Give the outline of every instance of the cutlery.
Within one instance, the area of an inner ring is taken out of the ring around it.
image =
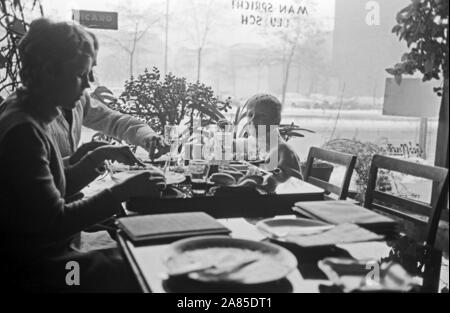
[[[202,271],[216,267],[215,266],[215,264],[206,264],[198,262],[199,263],[194,263],[177,270],[166,273],[171,277],[175,277],[187,275],[187,274],[195,272]]]
[[[169,167],[171,162],[171,158],[173,157],[169,156],[165,163],[164,167],[163,168],[163,173],[166,174],[167,170]]]
[[[289,236],[306,236],[315,235],[329,230],[335,227],[335,225],[317,226],[310,227],[306,227],[300,230],[290,231],[277,231],[269,227],[260,225],[258,227],[262,229],[264,231],[270,234],[276,238],[283,238]]]
[[[271,174],[271,173],[259,167],[254,165],[249,162],[244,160],[240,160],[240,162],[242,162],[244,164],[249,166],[249,168],[252,167],[256,168],[265,175],[267,175]]]
[[[108,172],[112,179],[114,179],[114,172],[115,174],[114,168],[111,161],[107,160],[105,161],[104,162],[105,168],[107,172]]]
[[[216,274],[217,276],[230,274],[239,270],[250,264],[254,263],[260,259],[255,257],[256,258],[247,259],[230,265],[220,266],[214,263],[207,264],[199,262],[189,265],[177,270],[173,271],[167,273],[167,276],[172,277],[176,277],[183,276],[187,275],[191,273],[196,273],[210,269],[217,269],[222,270]]]

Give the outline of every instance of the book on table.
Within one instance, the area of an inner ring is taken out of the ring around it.
[[[185,213],[176,213],[145,215],[140,215],[121,218],[117,220],[117,224],[120,230],[122,230],[133,243],[141,243],[150,241],[169,240],[179,239],[191,236],[202,235],[226,235],[230,233],[229,229],[209,215],[203,212],[189,212]]]

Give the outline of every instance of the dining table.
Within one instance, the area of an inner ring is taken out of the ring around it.
[[[292,214],[291,208],[296,202],[303,201],[319,201],[324,199],[325,191],[321,188],[299,179],[292,177],[286,181],[278,184],[274,192],[269,193],[261,191],[241,189],[243,190],[231,190],[227,194],[217,195],[186,195],[182,192],[176,198],[171,195],[164,196],[164,192],[160,198],[140,197],[133,198],[125,203],[125,209],[129,212],[144,214],[175,213],[179,212],[202,211],[216,218],[247,217],[266,217],[278,215]],[[114,176],[107,173],[91,183],[82,190],[84,197],[89,197],[97,193],[106,188],[109,188],[119,182]],[[173,189],[178,191],[185,189],[187,185],[189,189],[189,183],[183,182],[184,183],[170,185],[167,189]],[[128,172],[132,175],[133,171]]]
[[[298,266],[282,280],[261,286],[252,286],[253,289],[243,288],[234,292],[259,292],[304,293],[331,292],[336,291],[336,287],[318,266],[319,261],[328,258],[348,259],[375,262],[401,261],[408,265],[412,264],[409,260],[410,243],[392,240],[373,241],[304,248],[291,243],[275,242],[255,226],[256,222],[269,218],[299,218],[298,213],[294,213],[293,206],[298,201],[308,201],[323,200],[325,194],[324,190],[304,181],[291,179],[277,187],[276,193],[268,195],[259,195],[253,198],[247,194],[216,198],[197,197],[176,199],[171,198],[149,199],[133,199],[141,202],[142,207],[137,209],[126,202],[124,214],[128,216],[132,215],[191,212],[202,211],[212,216],[226,227],[231,230],[229,237],[254,241],[267,242],[279,245],[293,253],[297,260]],[[143,292],[165,293],[170,292],[207,292],[211,290],[203,290],[201,286],[196,286],[197,290],[190,285],[182,281],[167,280],[167,270],[163,257],[170,246],[170,242],[157,242],[145,244],[135,244],[119,229],[117,235],[117,242],[136,278]],[[110,175],[103,175],[83,190],[84,197],[88,197],[117,183]],[[399,257],[400,251],[406,251],[408,255]],[[420,280],[419,276],[414,278]]]
[[[319,201],[324,199],[324,190],[309,183],[293,177],[285,182],[279,184],[274,193],[259,192],[254,189],[230,190],[225,193],[217,195],[196,195],[187,197],[167,198],[162,197],[158,199],[145,197],[139,197],[130,199],[126,205],[128,210],[145,214],[169,213],[199,211],[203,211],[216,218],[247,217],[264,217],[273,216],[279,214],[291,214],[291,208],[296,202],[303,201]]]
[[[295,203],[303,201],[323,201],[326,195],[324,190],[309,183],[295,178],[291,178],[285,182],[278,185],[274,193],[257,195],[246,193],[232,194],[214,197],[205,196],[146,198],[134,198],[124,204],[124,215],[134,215],[191,212],[202,211],[210,215],[230,230],[229,237],[277,244],[287,249],[295,255],[299,266],[282,280],[253,289],[233,290],[237,292],[271,292],[294,293],[340,292],[319,267],[319,262],[327,258],[349,259],[379,263],[393,261],[404,265],[408,272],[413,273],[417,271],[414,261],[417,255],[409,241],[391,239],[305,248],[291,243],[275,242],[255,226],[258,221],[269,218],[299,218],[298,212],[294,213],[293,208]],[[211,290],[196,289],[184,282],[167,280],[167,270],[163,257],[171,245],[167,242],[156,242],[143,245],[134,244],[122,231],[117,230],[117,242],[136,278],[143,292],[165,293],[170,292],[207,292]],[[110,174],[106,173],[82,190],[84,197],[89,197],[118,183]],[[172,185],[177,189],[186,187],[186,183]],[[421,278],[416,275],[414,278],[420,286]]]
[[[342,258],[350,258],[356,260],[379,260],[390,255],[391,248],[386,241],[372,241],[366,242],[352,243],[321,247],[305,248],[290,244],[280,244],[294,254],[297,260],[298,266],[282,279],[268,284],[233,287],[233,292],[244,292],[252,293],[256,292],[273,293],[307,293],[332,292],[335,287],[317,265],[320,260],[331,257]],[[135,244],[123,233],[118,231],[118,243],[140,286],[143,293],[198,292],[219,292],[209,287],[197,286],[191,282],[175,281],[168,279],[166,266],[164,257],[170,249],[171,243],[159,243]],[[223,218],[217,220],[231,230],[230,237],[255,241],[270,242],[270,238],[255,226],[255,221],[243,218]],[[295,218],[295,215],[289,216],[283,215],[274,218]]]

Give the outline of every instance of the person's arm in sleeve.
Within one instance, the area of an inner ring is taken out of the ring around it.
[[[294,177],[303,180],[303,177],[301,171],[301,167],[300,160],[298,156],[288,145],[284,144],[285,145],[280,145],[279,154],[279,162],[278,167],[281,171],[280,176],[280,181],[285,181],[291,177]]]
[[[278,150],[278,164],[276,168],[270,172],[272,173],[266,177],[265,182],[265,188],[267,191],[274,192],[277,186],[281,183],[286,182],[289,178],[294,177],[302,180],[300,160],[298,156],[289,146],[285,145],[279,145]]]
[[[66,156],[68,157],[63,157],[62,160],[64,167],[67,167],[71,165],[70,158],[70,156]]]
[[[1,164],[9,164],[2,170],[5,175],[1,178],[8,181],[8,187],[14,196],[13,208],[7,212],[2,212],[2,223],[9,231],[23,234],[42,235],[57,239],[72,235],[98,222],[106,219],[119,212],[120,202],[113,195],[111,191],[107,189],[88,199],[67,204],[55,184],[48,158],[48,147],[42,134],[30,124],[22,124],[13,128],[3,138],[0,157]]]
[[[96,162],[90,155],[93,153],[88,153],[78,162],[72,165],[65,166],[64,170],[66,178],[66,196],[70,196],[78,192],[98,177],[101,172],[100,168],[101,168],[102,163]]]
[[[109,136],[123,140],[130,144],[140,146],[147,149],[148,142],[148,138],[159,137],[146,123],[129,115],[120,113],[109,108],[98,100],[86,93],[85,95],[84,110],[83,125],[90,128],[103,133]]]

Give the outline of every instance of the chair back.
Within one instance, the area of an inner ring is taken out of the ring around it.
[[[387,213],[426,228],[426,234],[421,239],[415,238],[419,241],[425,241],[430,247],[434,246],[437,230],[443,207],[445,207],[445,190],[448,190],[448,169],[421,164],[399,159],[378,155],[374,155],[370,170],[364,205],[367,208],[376,210]],[[430,204],[394,195],[383,191],[377,190],[376,185],[379,169],[383,170],[399,172],[400,173],[430,180],[437,184],[438,196]]]
[[[421,260],[416,260],[425,267],[423,273],[423,283],[422,290],[428,292],[437,292],[439,287],[442,256],[442,250],[435,247],[436,239],[442,212],[447,205],[446,196],[449,186],[448,169],[415,163],[390,157],[375,155],[373,158],[370,171],[364,206],[369,209],[373,209],[390,215],[401,221],[404,221],[403,225],[412,225],[407,229],[405,229],[406,235],[414,241],[418,242],[420,247],[424,243],[424,253]],[[404,174],[426,179],[433,181],[436,187],[437,195],[430,204],[394,195],[377,189],[378,170],[385,170],[399,172]]]
[[[323,188],[327,192],[332,193],[338,196],[339,200],[344,200],[347,198],[349,186],[356,161],[356,156],[348,154],[316,147],[311,147],[308,156],[304,173],[304,180],[318,187]],[[341,186],[334,185],[317,177],[311,176],[314,163],[316,159],[335,164],[343,165],[346,169]]]

